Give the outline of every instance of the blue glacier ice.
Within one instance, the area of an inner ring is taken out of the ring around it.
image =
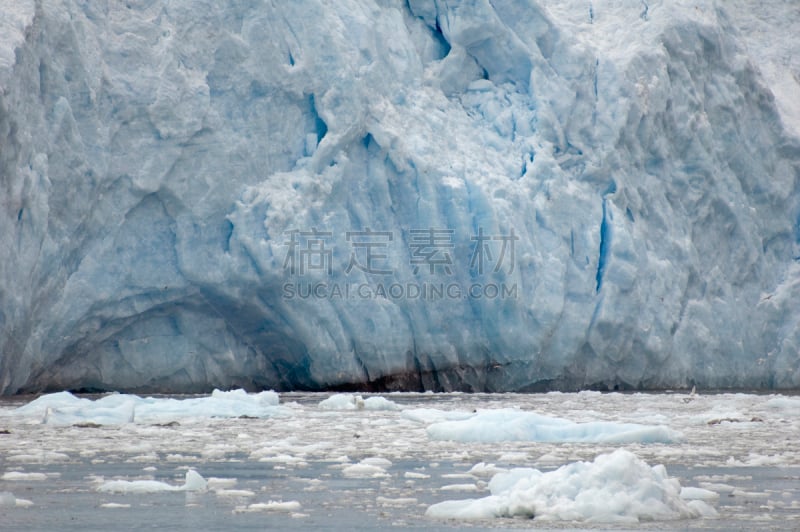
[[[0,12],[0,393],[66,389],[193,392],[217,388],[476,390],[727,388],[790,388],[800,386],[800,35],[800,15],[793,1],[654,0],[639,2],[527,0],[157,1],[5,0]]]

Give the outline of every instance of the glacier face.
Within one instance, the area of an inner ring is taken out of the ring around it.
[[[745,1],[671,0],[641,2],[518,0],[351,0],[338,2],[10,0],[0,7],[0,329],[0,392],[72,388],[188,392],[216,387],[513,390],[596,388],[733,387],[787,388],[800,386],[800,106],[800,13],[790,0],[763,3],[755,13]]]

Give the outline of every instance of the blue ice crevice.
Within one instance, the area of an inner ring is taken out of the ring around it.
[[[611,233],[610,224],[612,217],[611,211],[608,207],[608,197],[604,197],[602,205],[602,218],[600,228],[600,238],[598,263],[596,275],[596,293],[600,292],[602,285],[609,254],[611,243]]]

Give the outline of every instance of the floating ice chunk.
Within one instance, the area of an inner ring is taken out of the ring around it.
[[[349,394],[335,394],[330,397],[320,402],[319,407],[324,410],[350,410],[365,409],[365,404],[363,398],[360,396]]]
[[[105,406],[103,400],[101,399],[85,406],[60,408],[48,407],[42,420],[42,424],[63,425],[115,425],[135,422],[136,401],[129,400],[117,405]]]
[[[382,465],[378,465],[365,461],[361,461],[360,463],[349,465],[342,469],[342,473],[345,477],[354,478],[379,478],[388,476],[385,469]]]
[[[3,474],[0,479],[7,481],[41,481],[47,479],[47,475],[43,473],[36,472],[32,472],[28,473],[15,471],[11,471]]]
[[[205,491],[207,488],[207,482],[200,474],[195,471],[190,469],[186,472],[185,479],[185,483],[183,487],[183,491]]]
[[[267,406],[277,406],[279,403],[279,395],[275,392],[270,390],[260,392],[256,394],[248,394],[244,389],[238,389],[225,391],[214,389],[211,395],[212,398],[222,400],[229,400],[239,402],[253,402]]]
[[[301,509],[301,504],[297,501],[269,501],[265,503],[254,503],[244,507],[237,507],[236,512],[272,511],[281,512],[294,512]]]
[[[509,470],[502,468],[498,467],[494,464],[488,464],[481,462],[474,466],[470,469],[469,473],[477,477],[487,477],[492,476],[499,473],[504,473]]]
[[[61,392],[43,395],[32,401],[18,408],[14,411],[16,415],[27,417],[41,417],[45,415],[47,408],[61,408],[85,406],[91,403],[90,399],[79,398],[68,392]]]
[[[270,455],[263,456],[263,453],[268,449],[263,449],[251,453],[250,458],[253,459],[260,455],[259,462],[270,463],[274,463],[289,467],[304,467],[308,465],[307,461],[300,457],[286,454]]]
[[[480,488],[476,484],[472,483],[462,483],[460,484],[451,484],[443,486],[439,489],[442,491],[480,491]]]
[[[122,493],[151,493],[165,491],[176,491],[180,488],[159,481],[145,480],[132,481],[116,480],[102,484],[96,490],[101,492]]]
[[[231,488],[237,484],[237,478],[225,478],[211,477],[207,479],[207,485],[209,489],[217,491],[226,489]]]
[[[364,464],[371,465],[383,468],[388,468],[392,466],[392,462],[390,460],[380,457],[370,457],[362,459],[360,463]]]
[[[385,410],[389,411],[400,410],[400,406],[384,397],[376,396],[365,399],[360,395],[348,394],[335,394],[330,397],[320,402],[319,407],[325,410],[368,410],[372,411]]]
[[[215,493],[218,497],[231,498],[247,498],[256,496],[254,491],[243,489],[216,489]]]
[[[5,460],[9,462],[35,464],[45,464],[57,462],[66,462],[70,459],[68,455],[63,453],[52,451],[39,451],[34,454],[22,452],[18,454],[9,455],[5,457]]]
[[[790,464],[793,462],[793,454],[791,453],[768,455],[763,455],[755,453],[748,453],[747,457],[741,460],[738,460],[731,456],[726,462],[729,466],[748,467],[779,466]]]
[[[427,434],[431,439],[467,442],[534,441],[543,442],[642,443],[671,443],[682,440],[681,434],[664,426],[651,426],[635,424],[599,421],[586,423],[577,423],[564,419],[545,416],[531,412],[509,409],[497,409],[478,412],[464,419],[434,423],[427,428]]]
[[[378,496],[375,503],[381,506],[394,507],[400,507],[404,506],[417,505],[418,499],[411,497],[403,497],[393,498]]]
[[[183,485],[179,486],[174,486],[161,481],[147,480],[128,481],[124,480],[117,480],[106,482],[97,487],[97,491],[101,492],[120,493],[151,493],[171,491],[205,491],[207,488],[207,482],[200,474],[193,470],[187,470],[185,477],[185,481]]]
[[[800,416],[800,399],[791,398],[783,396],[778,396],[766,401],[765,405],[771,408],[779,411],[784,414],[792,416]]]
[[[705,482],[701,482],[700,485],[704,489],[715,492],[727,493],[731,493],[738,488],[728,484],[721,483]]]
[[[770,494],[766,492],[750,492],[743,490],[737,489],[731,492],[731,496],[747,499],[765,499],[769,498]]]
[[[279,406],[279,395],[272,391],[266,391],[255,394],[249,394],[242,389],[229,391],[214,390],[210,396],[183,399],[143,397],[134,395],[113,393],[94,400],[76,397],[68,392],[62,392],[45,395],[13,411],[11,415],[36,419],[41,419],[42,423],[60,426],[77,424],[116,425],[128,423],[165,423],[184,418],[237,417],[257,417],[286,416],[291,415],[291,410]]]
[[[390,411],[400,410],[401,408],[398,404],[392,401],[380,396],[367,397],[364,401],[364,405],[366,410],[377,411],[383,410]]]
[[[635,523],[642,521],[680,519],[714,515],[715,511],[700,499],[689,503],[680,498],[681,487],[678,481],[667,476],[666,469],[660,465],[651,467],[627,450],[620,449],[612,453],[599,455],[593,462],[576,462],[547,473],[532,469],[518,469],[496,475],[489,484],[491,495],[480,499],[452,500],[434,504],[426,512],[427,517],[457,519],[479,519],[522,516],[545,520],[556,520]]]

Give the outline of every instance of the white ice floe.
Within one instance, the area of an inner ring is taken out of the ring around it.
[[[240,507],[237,507],[233,512],[252,512],[261,511],[284,512],[295,512],[303,506],[297,501],[272,501],[272,500],[265,503],[255,503]]]
[[[782,453],[766,455],[750,452],[747,456],[742,459],[737,459],[731,456],[726,462],[728,466],[745,467],[754,467],[777,466],[781,466],[790,464],[794,460],[793,453]]]
[[[117,480],[106,482],[97,487],[97,491],[101,492],[134,494],[164,492],[175,491],[205,491],[207,488],[207,482],[200,474],[193,470],[188,470],[185,477],[185,481],[183,485],[177,486],[171,485],[164,482],[152,480],[137,480],[133,481]]]
[[[494,464],[489,464],[481,462],[471,468],[469,472],[472,475],[476,477],[488,477],[493,476],[499,473],[504,473],[508,471],[507,469],[498,467]]]
[[[800,399],[781,396],[777,396],[766,401],[765,406],[790,416],[796,417],[800,416]]]
[[[30,452],[20,452],[17,454],[10,454],[5,456],[4,459],[8,462],[14,462],[32,464],[47,464],[61,462],[68,462],[70,459],[69,455],[59,452],[54,451],[40,450],[42,451]]]
[[[249,455],[249,459],[265,463],[275,463],[287,467],[304,467],[308,465],[306,459],[301,456],[281,452],[273,445],[253,450]]]
[[[0,493],[0,507],[28,507],[33,505],[33,502],[29,500],[17,498],[12,492],[4,491]]]
[[[361,395],[347,394],[335,394],[330,397],[320,402],[319,407],[324,410],[368,410],[373,411],[384,410],[389,411],[400,410],[400,406],[392,401],[380,396],[375,396],[364,399]]]
[[[42,481],[47,479],[47,475],[45,473],[33,472],[28,473],[16,471],[10,471],[3,474],[0,478],[1,480],[10,481]]]
[[[415,505],[418,503],[418,499],[413,497],[402,497],[392,498],[379,496],[376,498],[376,502],[379,506],[394,507],[399,507]]]
[[[254,491],[243,489],[217,489],[213,491],[218,497],[229,498],[246,498],[253,497],[256,495]]]
[[[366,464],[359,464],[361,463],[348,466],[345,467],[342,472],[345,477],[356,478],[376,478],[389,476],[383,468]]]
[[[592,462],[575,462],[545,474],[535,469],[520,468],[495,475],[489,484],[491,495],[480,499],[451,500],[431,505],[426,512],[427,517],[454,519],[484,519],[496,517],[528,517],[540,520],[553,520],[632,523],[643,521],[680,519],[715,515],[716,511],[702,500],[686,502],[681,497],[681,487],[678,480],[668,477],[665,467],[661,465],[651,467],[628,450],[619,449],[609,454],[601,454]]]
[[[463,419],[434,423],[427,428],[427,435],[434,440],[447,440],[463,442],[490,442],[513,441],[610,443],[674,443],[682,440],[682,434],[662,425],[653,426],[625,423],[601,421],[578,423],[565,419],[541,415],[533,412],[510,409],[481,410]]]
[[[210,477],[207,479],[207,485],[208,489],[216,491],[223,490],[231,488],[237,484],[238,480],[235,478],[228,478]]]
[[[439,488],[442,491],[470,491],[472,492],[481,490],[476,484],[470,483],[463,483],[459,484],[451,484],[443,486]]]
[[[380,457],[368,457],[361,460],[361,463],[364,464],[371,465],[383,468],[388,468],[392,466],[392,462],[390,460]]]
[[[388,476],[386,468],[392,466],[390,461],[378,458],[367,458],[356,464],[347,465],[342,469],[342,473],[345,477],[354,478],[379,478]]]
[[[260,418],[291,415],[291,409],[279,406],[279,395],[271,390],[250,395],[242,389],[228,391],[214,390],[210,396],[181,399],[167,398],[140,397],[135,395],[112,393],[95,400],[77,397],[68,392],[62,392],[45,395],[11,412],[10,415],[40,421],[45,424],[59,425],[119,425],[127,423],[163,423],[190,418],[211,418],[256,417]]]

